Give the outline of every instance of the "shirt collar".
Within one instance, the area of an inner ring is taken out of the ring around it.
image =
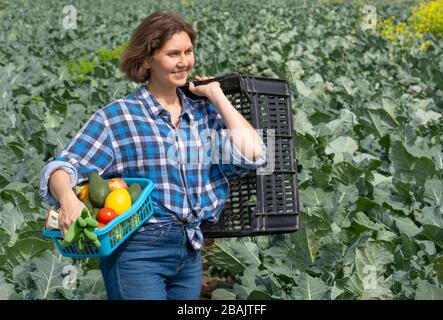
[[[147,88],[145,84],[141,85],[136,94],[137,96],[143,103],[148,110],[148,111],[155,120],[159,114],[163,112],[167,112],[167,110],[162,106],[151,92]],[[184,109],[183,113],[187,114],[190,120],[194,122],[195,118],[193,113],[194,107],[189,98],[185,95],[181,89],[177,87],[177,93],[183,103]]]

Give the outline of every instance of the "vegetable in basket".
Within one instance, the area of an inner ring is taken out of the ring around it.
[[[79,251],[83,251],[85,247],[86,243],[85,242],[89,240],[98,248],[102,245],[93,231],[99,226],[99,222],[93,218],[91,216],[87,208],[83,208],[81,215],[77,219],[70,227],[66,233],[61,243],[62,248],[65,248],[73,243],[77,243]],[[49,230],[59,229],[58,224],[58,212],[54,210],[49,209],[45,224],[45,228]]]

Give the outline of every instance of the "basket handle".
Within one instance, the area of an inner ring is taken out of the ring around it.
[[[236,74],[229,74],[226,75],[205,80],[191,81],[196,86],[203,85],[207,84],[211,82],[218,81],[220,84],[221,89],[225,92],[238,87],[239,86],[240,76]],[[206,97],[196,95],[192,93],[189,89],[189,82],[186,82],[186,84],[180,88],[184,93],[184,94],[192,99],[197,100],[202,99],[206,99]]]

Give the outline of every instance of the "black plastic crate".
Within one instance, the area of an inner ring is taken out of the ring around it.
[[[214,81],[220,82],[221,88],[234,107],[250,122],[255,129],[263,129],[263,139],[268,149],[268,156],[273,153],[275,166],[272,173],[266,175],[258,174],[254,170],[246,176],[230,181],[230,197],[224,207],[219,220],[216,224],[203,223],[201,227],[206,238],[238,237],[264,235],[293,232],[299,229],[299,200],[295,153],[296,145],[293,124],[290,89],[286,80],[232,74],[202,81],[194,81],[195,85],[205,84]],[[188,88],[189,83],[180,88],[192,99],[199,99],[203,98],[191,93]],[[275,129],[273,137],[269,134],[268,129]],[[268,143],[268,139],[274,139],[274,145]],[[265,162],[262,169],[267,167]]]

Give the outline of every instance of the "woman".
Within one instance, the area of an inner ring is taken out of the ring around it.
[[[155,185],[152,195],[154,212],[152,217],[108,257],[100,259],[100,266],[105,283],[107,294],[110,299],[199,299],[202,276],[201,250],[203,237],[200,227],[202,221],[216,222],[229,193],[228,178],[243,176],[265,162],[266,148],[256,131],[231,104],[216,81],[195,87],[191,81],[189,91],[203,98],[194,101],[184,95],[181,89],[194,66],[195,31],[174,12],[158,11],[149,16],[136,28],[120,61],[120,68],[131,81],[142,84],[137,91],[98,110],[64,149],[57,155],[48,160],[41,172],[41,197],[50,204],[60,206],[59,224],[63,235],[80,214],[84,206],[75,196],[72,187],[88,179],[91,172],[96,171],[105,178],[118,177],[143,177],[151,179]],[[230,163],[193,161],[197,150],[213,151],[215,146],[222,150],[218,155],[229,156],[234,160]],[[209,129],[226,134],[225,129],[236,130],[227,136],[232,142],[222,146],[222,140],[201,133]],[[205,80],[210,78],[196,76],[196,80]],[[174,154],[179,155],[178,161]]]

